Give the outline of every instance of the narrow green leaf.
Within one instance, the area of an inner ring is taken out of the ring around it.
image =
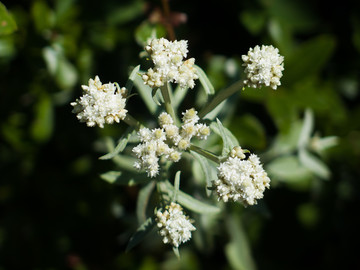
[[[152,90],[149,86],[144,84],[144,82],[141,77],[142,76],[135,76],[135,78],[133,82],[136,87],[138,92],[151,114],[153,114],[155,113],[157,109],[157,105],[153,102],[152,95]]]
[[[314,122],[314,118],[313,113],[311,109],[306,109],[305,112],[302,129],[300,133],[298,144],[298,147],[299,149],[304,148],[308,145],[310,138],[312,131],[313,133]]]
[[[156,105],[161,106],[161,104],[159,100],[159,96],[157,95],[159,88],[155,88],[153,89],[152,90],[152,94],[151,92],[152,98],[153,100]]]
[[[173,251],[178,260],[180,260],[180,255],[178,247],[173,247]]]
[[[320,153],[323,151],[327,150],[327,149],[335,146],[338,145],[339,141],[339,137],[335,136],[329,136],[321,138],[317,136],[313,137],[310,145],[313,150]]]
[[[55,79],[57,83],[61,88],[66,89],[72,88],[77,82],[78,75],[76,70],[73,64],[68,61],[64,55],[62,50],[64,50],[59,46],[55,46],[50,47],[50,46],[44,48],[42,52],[43,53],[43,57],[46,63],[49,72]]]
[[[122,172],[120,171],[110,171],[105,173],[104,173],[100,175],[101,178],[107,182],[111,184],[115,183],[117,180],[122,174]]]
[[[231,266],[235,269],[240,270],[255,270],[256,268],[255,263],[252,256],[250,246],[247,239],[245,231],[244,231],[242,223],[238,215],[234,214],[226,219],[227,223],[228,232],[230,232],[231,241],[225,248],[225,253]]]
[[[148,234],[153,228],[154,227],[156,223],[154,219],[151,217],[149,217],[137,230],[135,234],[131,237],[127,246],[126,251],[127,252],[129,251],[141,242]]]
[[[137,174],[131,173],[124,171],[109,171],[109,172],[101,174],[100,177],[107,182],[111,184],[124,185],[129,186],[133,186],[141,184],[145,184],[149,182],[149,179],[145,176],[141,174]]]
[[[42,32],[50,29],[54,26],[55,20],[55,15],[53,10],[48,6],[46,2],[42,0],[37,0],[39,1],[34,1],[31,10],[32,17],[37,31],[41,33]]]
[[[155,183],[156,182],[152,181],[151,182],[141,188],[138,195],[137,202],[136,212],[138,221],[140,225],[141,224],[144,223],[146,219],[146,211],[149,200],[153,190],[154,190],[155,184]]]
[[[200,155],[193,151],[190,151],[191,154],[194,158],[200,165],[203,172],[205,176],[206,186],[206,192],[209,197],[212,191],[207,188],[212,186],[212,181],[216,179],[217,175],[215,166],[212,166],[207,158],[204,157]]]
[[[166,31],[165,27],[161,24],[160,23],[154,24],[150,23],[147,19],[137,27],[135,31],[135,38],[137,42],[140,46],[145,46],[150,38],[158,38],[163,37],[166,35]]]
[[[174,185],[174,191],[173,198],[173,202],[176,202],[177,200],[177,196],[180,186],[180,177],[181,171],[178,171],[175,176]]]
[[[220,212],[220,208],[217,207],[203,202],[198,200],[187,194],[179,190],[178,193],[178,198],[177,200],[180,204],[196,213],[203,214],[216,214]],[[167,191],[170,198],[174,197],[174,188],[170,182],[166,181],[166,182],[161,183],[162,189],[163,191]]]
[[[206,74],[199,66],[195,65],[193,66],[197,69],[197,74],[199,77],[200,83],[201,83],[207,95],[212,95],[216,92],[215,91],[214,87],[208,78]]]
[[[325,163],[310,153],[305,149],[300,149],[299,152],[299,159],[302,164],[311,171],[317,176],[325,180],[328,180],[331,174],[329,169],[328,168],[325,164]]]
[[[239,145],[238,141],[237,140],[232,134],[229,130],[224,127],[219,119],[217,119],[217,123],[214,123],[214,122],[210,124],[211,129],[222,138],[223,142],[222,156],[226,156],[231,150],[233,147]]]
[[[118,154],[113,157],[112,161],[116,164],[122,169],[132,172],[140,173],[139,172],[133,165],[137,159],[134,157],[130,156],[120,155]]]
[[[187,91],[183,89],[178,85],[175,90],[173,97],[171,98],[173,107],[174,107],[174,111],[177,111],[178,108],[181,103],[185,97],[187,93]]]
[[[134,84],[135,78],[139,76],[138,74],[139,74],[140,65],[139,65],[135,67],[130,74],[127,82],[125,86],[125,88],[129,91],[129,95],[130,94]]]
[[[334,37],[330,35],[321,35],[303,43],[289,56],[285,58],[286,72],[284,73],[284,77],[282,81],[282,85],[287,85],[298,82],[308,76],[313,76],[317,74],[324,66],[332,55],[336,46],[336,41]]]
[[[5,5],[0,2],[0,36],[3,35],[7,35],[12,33],[17,30],[17,26],[15,21],[13,17],[7,10],[5,6]]]
[[[32,124],[31,129],[31,134],[34,139],[39,142],[43,142],[49,139],[52,134],[53,130],[54,116],[53,109],[53,105],[50,97],[46,94],[41,94],[40,98],[35,107],[35,118]]]
[[[124,150],[132,134],[130,133],[126,133],[128,134],[124,134],[121,139],[120,139],[118,144],[114,149],[114,150],[107,154],[100,157],[98,158],[101,160],[105,160],[110,159],[114,157],[120,153]]]
[[[265,166],[266,170],[272,178],[274,178],[280,181],[289,182],[296,182],[306,180],[312,178],[312,174],[310,170],[302,165],[297,157],[291,155],[288,156],[282,156],[275,159],[271,162]]]

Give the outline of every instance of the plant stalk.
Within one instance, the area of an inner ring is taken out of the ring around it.
[[[228,87],[222,90],[212,99],[210,103],[209,103],[203,108],[201,110],[198,115],[201,118],[205,117],[205,116],[215,108],[222,102],[232,95],[239,91],[238,90],[243,88],[243,86],[244,86],[242,81],[238,81]]]
[[[197,153],[214,162],[218,164],[220,164],[220,159],[214,154],[199,147],[192,144],[191,143],[190,150],[191,150]]]

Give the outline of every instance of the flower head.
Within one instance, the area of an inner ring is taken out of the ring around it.
[[[125,108],[126,102],[125,96],[126,88],[121,88],[115,83],[102,84],[98,76],[96,76],[94,80],[90,79],[88,85],[83,85],[83,96],[70,104],[74,107],[72,112],[76,114],[80,122],[86,122],[87,125],[91,127],[97,125],[103,129],[105,123],[110,124],[114,122],[119,122],[126,117],[127,111]]]
[[[262,45],[261,48],[258,45],[253,48],[250,48],[247,55],[242,55],[242,59],[244,62],[243,66],[245,66],[245,72],[248,79],[244,80],[244,85],[255,88],[259,88],[263,86],[269,86],[275,90],[276,90],[277,86],[281,85],[280,79],[282,76],[282,72],[284,69],[283,63],[284,57],[280,55],[278,49],[271,46]]]
[[[139,160],[135,162],[134,167],[138,169],[145,169],[149,177],[155,177],[159,172],[160,167],[159,165],[159,161],[162,156],[171,161],[178,162],[181,158],[181,152],[190,148],[191,144],[191,140],[194,136],[205,141],[210,134],[210,128],[204,124],[198,124],[199,118],[195,109],[188,109],[183,114],[183,124],[180,128],[174,124],[174,121],[168,113],[164,112],[159,115],[158,120],[160,127],[155,129],[141,128],[138,133],[141,143],[133,148],[133,151]]]
[[[246,159],[237,154],[229,157],[226,161],[221,163],[218,168],[218,179],[212,182],[220,201],[220,199],[226,202],[230,200],[235,201],[239,201],[246,206],[257,204],[256,199],[261,199],[266,188],[269,188],[270,180],[263,168],[258,157],[254,154],[252,154]],[[242,152],[236,151],[240,153]]]
[[[166,244],[170,244],[176,247],[185,242],[191,239],[191,232],[196,230],[192,223],[187,216],[183,213],[183,208],[178,204],[173,202],[167,206],[164,212],[160,211],[161,210],[157,211],[156,216],[157,225],[159,229],[159,233],[163,238],[163,242]]]
[[[183,40],[173,42],[163,38],[151,40],[145,48],[145,50],[149,55],[154,64],[154,68],[151,68],[142,76],[144,83],[153,88],[162,86],[168,82],[174,82],[179,84],[181,88],[193,88],[195,85],[194,80],[198,79],[194,66],[195,61],[194,57],[184,61],[183,60],[186,56],[188,51],[187,46],[187,41]]]

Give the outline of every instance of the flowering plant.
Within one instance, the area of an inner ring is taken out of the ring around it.
[[[106,181],[130,184],[144,184],[139,194],[139,220],[142,224],[129,243],[129,249],[137,244],[151,228],[157,226],[165,244],[170,244],[177,255],[179,245],[191,239],[192,232],[196,230],[196,222],[185,215],[182,206],[196,213],[214,215],[220,212],[219,206],[191,196],[180,190],[180,175],[185,165],[179,165],[176,174],[173,167],[182,160],[194,162],[200,165],[205,181],[204,186],[208,196],[223,202],[233,201],[241,203],[246,207],[254,204],[263,197],[265,189],[270,188],[270,180],[258,156],[246,149],[242,149],[234,135],[227,129],[217,117],[227,99],[232,95],[246,87],[259,88],[266,85],[276,89],[280,84],[283,69],[283,58],[274,46],[257,46],[242,57],[246,78],[216,93],[204,71],[196,65],[194,58],[187,59],[187,41],[170,41],[164,38],[153,38],[145,47],[145,51],[154,66],[145,71],[141,71],[139,66],[134,68],[125,87],[121,87],[116,83],[102,84],[98,76],[89,80],[89,84],[83,87],[83,96],[71,103],[73,110],[80,122],[84,122],[90,127],[124,122],[131,127],[124,133],[116,146],[100,159],[117,159],[122,171],[111,171],[102,175]],[[137,88],[139,94],[158,123],[155,127],[153,123],[139,123],[126,108],[127,103],[131,101],[133,86]],[[198,78],[205,92],[208,102],[204,102],[198,112],[194,107],[188,108],[179,115],[178,110],[180,103],[197,83]],[[149,199],[156,186],[157,196],[154,208],[154,215],[145,217]],[[213,144],[220,136],[224,144],[219,154],[214,153],[220,149]],[[132,161],[130,166],[125,165],[128,160]],[[178,85],[174,91],[172,85]]]

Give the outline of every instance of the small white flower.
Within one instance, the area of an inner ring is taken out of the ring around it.
[[[192,223],[187,216],[183,213],[183,208],[178,204],[173,202],[167,206],[164,212],[159,210],[156,214],[156,219],[157,225],[159,229],[159,233],[163,238],[163,242],[166,244],[170,244],[178,248],[180,244],[185,242],[191,239],[191,232],[196,230]]]
[[[74,102],[69,103],[74,107],[72,111],[73,113],[77,114],[77,118],[82,122],[86,122],[87,125],[91,127],[97,125],[103,129],[105,123],[110,124],[114,122],[118,123],[126,117],[127,111],[125,108],[126,100],[123,95],[127,94],[125,87],[121,88],[115,83],[102,84],[98,76],[96,76],[94,80],[90,79],[88,85],[83,85],[83,96],[82,96]]]
[[[250,48],[247,55],[242,55],[242,59],[244,62],[243,66],[245,66],[244,72],[246,73],[247,79],[243,81],[246,86],[256,88],[260,88],[263,86],[269,86],[275,90],[276,90],[277,86],[281,85],[280,79],[282,76],[282,72],[284,68],[283,64],[284,58],[283,56],[279,55],[279,50],[270,45],[271,46],[262,45],[261,49],[258,45],[253,48]]]
[[[200,119],[197,114],[198,112],[193,108],[191,108],[182,113],[183,115],[182,122],[183,120],[184,124],[190,124],[188,123],[195,124],[200,120],[198,119]]]
[[[253,205],[257,203],[256,200],[263,198],[263,193],[265,189],[270,187],[270,180],[263,168],[258,157],[254,154],[251,154],[248,159],[240,158],[237,156],[242,152],[238,151],[236,155],[235,153],[234,157],[230,156],[226,161],[221,163],[218,168],[218,179],[212,182],[220,201],[220,199],[226,202],[230,200],[234,201],[238,201],[244,204],[244,206]]]

